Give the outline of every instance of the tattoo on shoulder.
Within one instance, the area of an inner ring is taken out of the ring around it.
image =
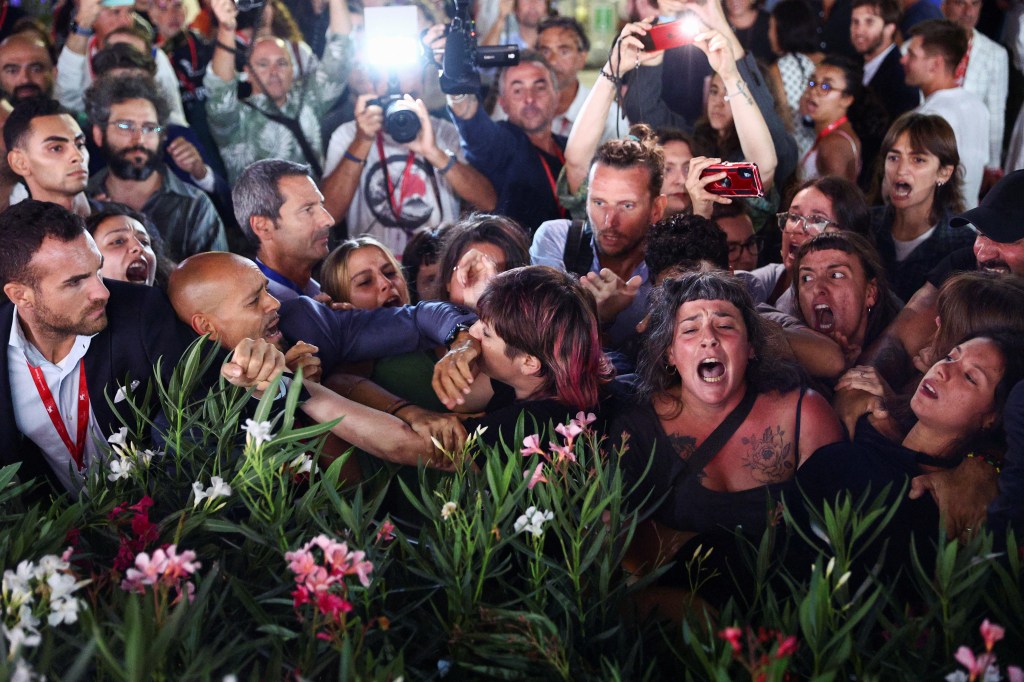
[[[668,439],[679,457],[684,461],[688,462],[693,453],[696,449],[696,439],[690,436],[675,434],[668,435]],[[697,478],[702,479],[707,475],[702,469],[697,474]]]
[[[743,457],[743,466],[751,471],[753,478],[760,483],[765,484],[786,480],[791,477],[794,471],[794,463],[791,456],[793,448],[793,442],[787,443],[785,437],[785,432],[777,425],[774,430],[769,425],[764,431],[760,438],[754,436],[741,438],[742,444],[750,448]]]

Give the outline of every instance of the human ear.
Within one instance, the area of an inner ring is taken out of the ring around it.
[[[877,280],[872,279],[868,282],[866,292],[865,302],[868,308],[872,308],[877,304],[878,296]]]
[[[26,156],[21,149],[14,148],[10,150],[7,155],[8,166],[18,175],[23,177],[27,177],[31,174]]]
[[[536,356],[527,354],[523,354],[518,358],[520,365],[520,371],[526,376],[536,376],[541,372],[542,364]]]
[[[190,325],[195,332],[200,335],[204,335],[209,334],[211,340],[218,341],[218,332],[211,319],[205,313],[194,313],[190,320]]]
[[[8,299],[15,305],[22,309],[31,307],[34,300],[31,288],[21,283],[12,281],[4,285],[3,290]]]

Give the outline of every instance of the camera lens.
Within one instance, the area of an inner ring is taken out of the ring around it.
[[[385,109],[384,126],[386,131],[396,143],[406,144],[414,140],[420,131],[420,119],[410,103],[404,100],[397,100]]]
[[[747,179],[753,178],[753,172],[749,169],[741,169],[739,173],[740,177]]]
[[[731,178],[727,176],[720,181],[719,182],[720,186],[725,187],[727,188],[732,186]]]

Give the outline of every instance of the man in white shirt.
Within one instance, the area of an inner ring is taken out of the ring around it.
[[[957,75],[964,89],[979,98],[987,106],[989,117],[989,153],[985,171],[987,180],[996,181],[1001,175],[1001,158],[1005,121],[1005,113],[1008,90],[1008,55],[1006,49],[976,29],[983,0],[944,0],[942,8],[945,17],[966,29],[969,39],[967,53],[958,66]]]
[[[903,62],[906,83],[920,88],[925,98],[924,103],[915,110],[919,113],[941,115],[953,129],[964,174],[963,192],[965,205],[969,209],[978,205],[983,173],[989,157],[989,112],[983,103],[974,95],[957,85],[956,68],[967,51],[967,35],[962,27],[948,20],[930,20],[914,25]]]
[[[194,336],[178,322],[164,294],[156,288],[103,280],[99,274],[102,256],[80,217],[50,202],[26,200],[0,213],[0,285],[8,300],[0,306],[0,338],[5,337],[6,353],[0,353],[0,437],[7,446],[0,454],[0,464],[21,463],[20,479],[38,478],[50,480],[54,492],[78,492],[88,469],[101,461],[103,453],[99,445],[120,428],[121,420],[133,417],[116,395],[135,389],[120,385],[128,379],[146,383],[160,357],[166,376]],[[276,357],[266,352],[267,341],[246,339],[236,345],[232,362],[226,363],[220,372],[229,382],[248,387],[268,381],[280,368]]]

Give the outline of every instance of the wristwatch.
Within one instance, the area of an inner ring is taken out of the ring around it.
[[[447,174],[456,163],[457,162],[456,155],[451,151],[445,148],[444,152],[448,158],[446,165],[438,169],[438,173],[443,176]]]
[[[69,27],[71,33],[86,37],[91,37],[96,34],[94,28],[83,26],[72,20]]]

